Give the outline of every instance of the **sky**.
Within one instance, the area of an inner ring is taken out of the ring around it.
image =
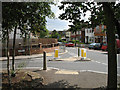
[[[55,5],[51,5],[51,8],[55,15],[56,19],[51,19],[47,18],[47,28],[49,31],[58,30],[56,31],[61,31],[69,29],[69,26],[67,26],[72,24],[68,21],[66,20],[61,20],[57,17],[65,11],[59,10],[58,5],[60,5],[60,1],[55,7]],[[89,16],[90,16],[90,12],[87,12],[86,15],[86,17],[82,17],[82,20],[83,18],[86,22],[87,21]]]

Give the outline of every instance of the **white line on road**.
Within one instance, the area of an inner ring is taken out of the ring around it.
[[[101,64],[108,66],[108,64],[97,61],[92,60],[90,61],[95,62]],[[120,67],[116,67],[119,68],[120,68]]]
[[[108,65],[108,64],[97,61],[93,60],[90,61],[95,62],[100,64],[107,65]]]

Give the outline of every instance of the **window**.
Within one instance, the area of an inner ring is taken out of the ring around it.
[[[99,26],[97,26],[96,29],[96,31],[99,31]]]
[[[88,29],[87,32],[88,34]]]

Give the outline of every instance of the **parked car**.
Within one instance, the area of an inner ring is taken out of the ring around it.
[[[101,50],[106,51],[107,51],[107,43],[103,43],[102,48],[101,46]]]
[[[75,45],[73,43],[69,42],[70,43],[66,43],[65,46],[68,47],[74,47]]]
[[[96,43],[95,42],[94,49],[99,49],[100,51],[101,48],[101,44],[100,43]]]
[[[94,47],[96,43],[92,43],[90,44],[89,44],[88,48],[90,49],[94,49]]]
[[[118,39],[116,39],[117,48],[117,52],[119,55],[120,51],[120,40]]]
[[[57,43],[61,46],[65,44],[63,42],[59,42]]]
[[[120,53],[120,40],[118,39],[116,39],[117,52],[118,53]],[[107,43],[104,43],[101,48],[103,50],[107,51]]]

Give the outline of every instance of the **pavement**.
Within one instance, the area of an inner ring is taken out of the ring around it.
[[[82,61],[91,61],[91,59],[87,58],[82,58],[79,56],[80,57],[75,57],[63,58],[56,58],[48,60],[50,61],[75,61],[73,62]]]
[[[43,79],[44,88],[93,88],[106,87],[107,83],[107,74],[93,72],[85,71],[81,71],[65,70],[51,69],[45,70],[35,69],[33,71],[33,69],[29,71],[35,72],[44,78]]]
[[[43,54],[35,54],[31,55],[27,55],[15,56],[15,58],[16,60],[21,59],[28,59],[32,58],[43,57]],[[49,52],[51,53],[46,53],[46,56],[53,56],[54,54],[54,52]],[[0,61],[2,61],[7,60],[7,57],[0,57]],[[60,55],[67,53],[68,51],[67,50],[64,52],[59,52]],[[12,56],[10,56],[10,59],[12,59]]]

